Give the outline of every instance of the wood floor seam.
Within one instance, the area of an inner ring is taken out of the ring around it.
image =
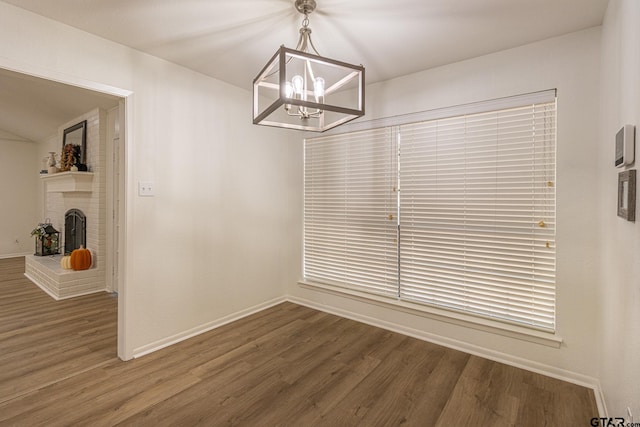
[[[114,359],[98,363],[91,366],[85,367],[69,374],[61,376],[57,378],[46,383],[43,383],[33,388],[26,390],[22,391],[16,395],[10,396],[0,396],[0,406],[11,401],[11,400],[18,399],[26,395],[31,394],[38,391],[50,386],[56,383],[70,379],[79,375],[103,367],[107,365],[115,362],[119,362],[119,359],[115,358]]]

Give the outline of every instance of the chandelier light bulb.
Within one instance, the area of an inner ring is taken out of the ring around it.
[[[292,83],[287,81],[285,84],[285,97],[288,98],[292,98],[294,94],[294,89]],[[285,104],[284,109],[288,112],[291,108],[291,104]]]
[[[321,77],[317,77],[314,82],[314,95],[316,99],[316,102],[320,103],[324,103],[325,89],[325,80]]]
[[[302,98],[304,84],[304,80],[302,76],[298,75],[295,75],[292,79],[293,88],[295,93],[298,98]]]
[[[285,96],[288,98],[292,98],[294,93],[294,88],[292,83],[288,81],[285,84]]]

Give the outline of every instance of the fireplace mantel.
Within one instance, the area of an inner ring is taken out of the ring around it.
[[[84,192],[91,192],[94,174],[91,172],[61,172],[54,174],[44,174],[40,175],[41,179],[46,183],[46,191],[50,193]]]

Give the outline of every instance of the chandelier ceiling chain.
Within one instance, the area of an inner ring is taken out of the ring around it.
[[[309,16],[316,8],[316,0],[295,0],[295,9],[304,16],[299,33],[299,38],[295,49],[288,49],[283,45],[254,80],[254,124],[258,124],[303,130],[324,131],[364,115],[364,67],[322,57],[312,41]],[[268,99],[274,100],[265,108],[261,107],[261,103]]]
[[[302,22],[302,26],[299,31],[300,35],[296,48],[296,50],[304,52],[309,52],[309,45],[313,51],[316,55],[321,56],[313,43],[311,36],[312,31],[308,24],[310,23],[308,14],[305,14],[305,17]]]

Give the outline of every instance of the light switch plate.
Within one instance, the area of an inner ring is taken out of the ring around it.
[[[139,181],[138,186],[138,195],[142,197],[148,197],[153,196],[155,195],[154,186],[153,182],[147,181]]]

